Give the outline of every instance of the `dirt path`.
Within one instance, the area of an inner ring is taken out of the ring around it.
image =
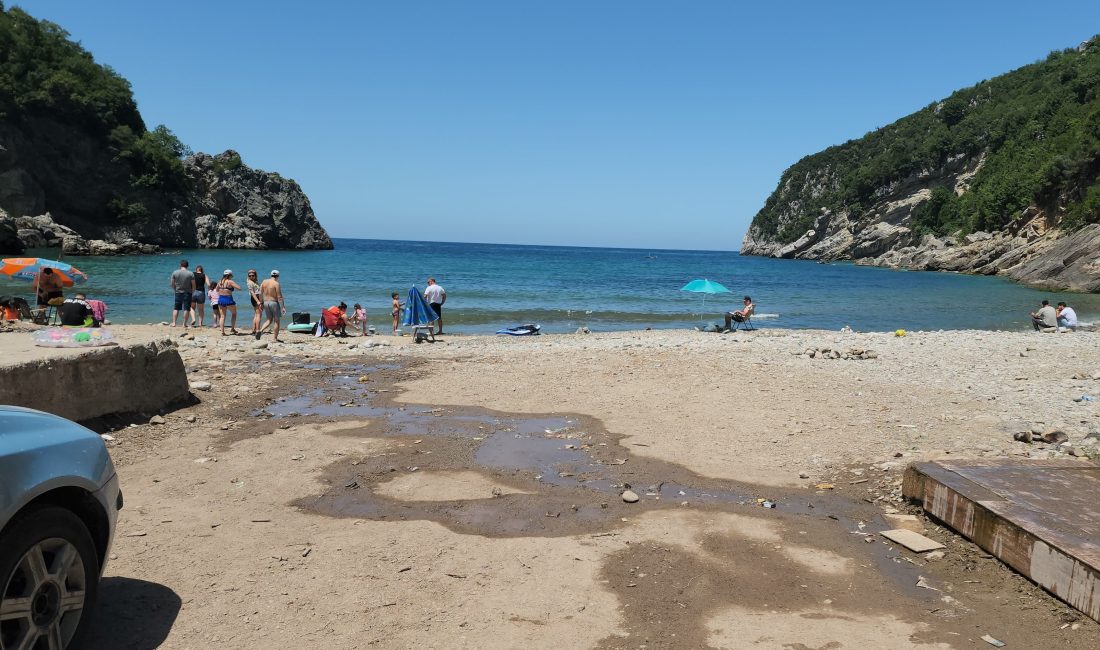
[[[456,372],[470,378],[481,362],[422,363],[386,351],[352,365],[347,359],[262,359],[225,378],[238,388],[205,392],[202,403],[167,415],[167,425],[126,427],[113,433],[126,502],[94,632],[97,643],[119,647],[360,647],[841,648],[972,648],[988,633],[1015,647],[1091,648],[1100,645],[1100,629],[951,534],[930,526],[928,534],[949,544],[947,557],[935,563],[884,542],[872,533],[888,526],[875,499],[894,490],[898,472],[865,466],[833,467],[831,478],[871,477],[837,481],[835,490],[814,490],[756,460],[751,476],[773,476],[761,485],[732,481],[717,467],[652,436],[624,434],[646,419],[660,423],[685,395],[674,385],[654,395],[610,389],[589,400],[538,390],[538,401],[485,392],[499,377],[485,370],[479,381],[456,382]],[[797,411],[806,394],[775,398],[766,410],[756,402],[769,392],[782,397],[782,379],[755,387],[754,412],[789,413],[807,421],[832,414]],[[507,380],[531,387],[547,385],[544,369]],[[718,433],[698,441],[697,455],[720,447]],[[618,496],[627,484],[641,499],[630,505]],[[761,459],[779,441],[749,445]],[[487,410],[488,401],[523,414]],[[566,376],[569,363],[550,371]],[[765,510],[759,498],[778,504]]]

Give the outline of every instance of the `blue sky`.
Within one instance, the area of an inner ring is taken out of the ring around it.
[[[1072,47],[1100,31],[1100,2],[792,2],[780,3],[607,1],[389,2],[192,1],[181,3],[117,0],[103,2],[7,1],[60,24],[96,56],[129,79],[147,124],[165,123],[196,151],[239,150],[246,163],[297,179],[309,196],[320,220],[336,237],[734,250],[784,169],[808,154],[882,126],[958,89],[1042,58],[1051,50]]]

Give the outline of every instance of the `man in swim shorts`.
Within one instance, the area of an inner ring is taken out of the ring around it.
[[[181,310],[183,311],[183,327],[189,327],[188,319],[193,315],[191,311],[191,297],[195,289],[194,276],[189,269],[189,261],[181,260],[179,269],[172,273],[170,279],[170,285],[173,289],[174,299],[172,317],[170,327],[175,327],[178,316]]]
[[[260,288],[262,299],[262,309],[265,320],[255,334],[256,341],[260,339],[262,332],[266,330],[269,325],[273,325],[273,341],[279,342],[278,336],[281,322],[281,315],[286,312],[285,301],[281,289],[281,285],[279,281],[280,274],[279,270],[272,270],[269,278],[261,283]]]

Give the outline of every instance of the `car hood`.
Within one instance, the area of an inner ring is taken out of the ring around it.
[[[0,526],[4,525],[6,516],[40,494],[59,487],[79,487],[89,491],[96,491],[115,475],[115,471],[109,455],[99,435],[66,419],[33,410],[0,405]]]

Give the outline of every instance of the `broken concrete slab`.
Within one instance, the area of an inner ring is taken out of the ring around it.
[[[185,367],[175,343],[166,337],[114,346],[82,349],[34,349],[32,357],[18,360],[15,354],[0,365],[0,403],[36,409],[80,421],[117,413],[156,412],[173,403],[181,402],[189,397]]]
[[[879,534],[884,537],[907,548],[912,551],[920,553],[945,548],[944,545],[911,530],[905,529],[882,530]]]

